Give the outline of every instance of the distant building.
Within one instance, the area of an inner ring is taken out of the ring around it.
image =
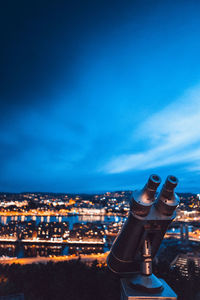
[[[90,209],[86,208],[79,208],[79,213],[85,215],[89,214],[90,215],[104,215],[106,212],[107,211],[103,208],[99,209],[95,208],[88,208]]]
[[[195,266],[194,272],[198,275],[200,271],[200,254],[186,253],[188,254],[181,254],[177,255],[175,259],[174,259],[170,265],[171,268],[178,267],[182,276],[188,277],[189,275],[189,263],[192,261],[194,264],[194,268]]]

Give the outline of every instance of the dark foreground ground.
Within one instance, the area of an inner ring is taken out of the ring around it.
[[[19,265],[15,264],[11,265],[0,265],[0,295],[8,295],[20,293],[24,293],[25,300],[45,300],[57,299],[61,300],[65,299],[70,300],[83,300],[114,299],[119,300],[119,284],[118,279],[112,277],[105,267],[98,268],[95,262],[91,268],[78,261],[72,262],[64,262],[43,264]]]
[[[99,267],[95,262],[90,268],[79,261],[74,262],[65,262],[42,264],[22,265],[0,265],[0,296],[23,293],[25,297],[25,300],[61,300],[65,299],[70,300],[108,300],[119,300],[120,296],[119,279],[114,277],[107,269],[106,267]],[[162,275],[167,282],[172,286],[179,296],[178,300],[195,300],[200,299],[197,295],[200,289],[200,276],[196,276],[192,265],[190,266],[191,270],[191,274],[189,279],[183,278],[180,274],[178,270],[169,271],[168,265],[163,263],[163,264],[154,266],[154,271],[158,276]]]

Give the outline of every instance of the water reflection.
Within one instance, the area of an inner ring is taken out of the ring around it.
[[[42,245],[34,245],[12,244],[6,244],[4,245],[0,245],[0,256],[11,257],[23,258],[24,257],[35,257],[39,256],[43,257],[54,256],[59,256],[71,254],[75,254],[77,255],[81,254],[102,253],[108,249],[104,249],[104,245],[83,245],[85,246],[73,245],[68,246],[66,245],[54,245],[50,246]]]
[[[0,247],[0,256],[4,256],[15,257],[16,255],[15,256],[16,252],[15,254],[16,248],[16,246],[12,244],[1,244]]]
[[[98,222],[106,223],[113,222],[119,223],[121,221],[125,219],[124,217],[114,216],[108,216],[88,215],[82,215],[62,216],[38,216],[34,215],[32,216],[0,216],[0,222],[4,225],[8,224],[11,221],[36,221],[37,226],[41,221],[41,223],[60,222],[68,222],[70,226],[70,230],[71,228],[72,230],[73,224],[77,223]]]
[[[47,256],[54,255],[58,256],[59,255],[78,254],[83,253],[102,253],[108,250],[108,243],[105,245],[95,245],[91,246],[84,245],[80,247],[80,245],[69,245],[33,244],[23,244],[20,240],[16,243],[10,243],[0,244],[0,256],[19,257],[17,258],[26,257]],[[6,225],[12,221],[17,221],[21,222],[28,221],[34,221],[38,227],[39,223],[63,222],[67,222],[69,225],[69,230],[72,230],[75,223],[80,223],[95,222],[108,225],[109,223],[114,222],[118,223],[123,221],[126,218],[115,216],[82,215],[60,216],[38,216],[34,215],[30,216],[26,216],[0,216],[0,224]]]

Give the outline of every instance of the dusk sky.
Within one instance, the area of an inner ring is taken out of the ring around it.
[[[187,0],[157,1],[139,1],[98,0],[44,1],[4,1],[0,14],[1,31],[0,66],[1,81],[0,90],[0,191],[14,192],[31,191],[64,192],[93,192],[141,188],[150,174],[157,173],[164,181],[168,173],[177,176],[180,182],[177,191],[200,192],[200,1]]]

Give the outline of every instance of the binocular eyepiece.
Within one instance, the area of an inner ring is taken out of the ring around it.
[[[154,174],[150,176],[147,183],[142,190],[137,192],[137,191],[132,193],[132,197],[131,199],[130,206],[132,213],[133,213],[139,216],[146,216],[149,212],[155,200],[155,197],[156,191],[161,182],[161,178],[157,175]]]
[[[175,176],[169,175],[166,180],[158,197],[157,201],[155,205],[157,210],[161,213],[168,216],[172,215],[174,211],[179,203],[179,200],[177,196],[174,192],[174,190],[176,187],[178,183],[178,179]]]
[[[178,179],[174,176],[170,175],[168,176],[158,197],[156,203],[155,201],[155,197],[157,189],[161,182],[161,178],[157,175],[153,174],[149,178],[147,183],[141,191],[137,192],[133,192],[132,195],[130,206],[132,213],[133,213],[139,216],[143,216],[143,217],[147,216],[154,202],[157,209],[161,214],[172,215],[175,209],[178,204],[177,198],[174,192],[174,190],[178,183]]]

